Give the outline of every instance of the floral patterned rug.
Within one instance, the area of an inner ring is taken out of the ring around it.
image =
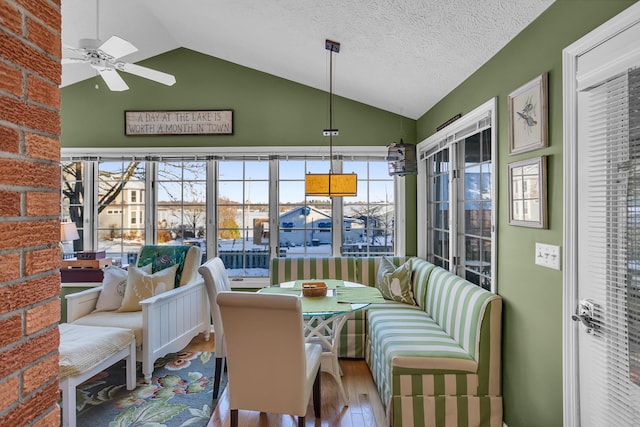
[[[129,392],[125,385],[125,362],[121,361],[77,387],[77,425],[94,427],[103,426],[113,427],[156,426],[178,427],[187,426],[206,426],[217,401],[212,401],[213,375],[215,363],[214,352],[181,352],[169,355],[156,361],[151,384],[144,384],[140,375],[140,364],[138,363],[137,387]],[[226,384],[226,376],[222,380],[220,394]]]

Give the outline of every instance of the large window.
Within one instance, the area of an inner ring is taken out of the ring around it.
[[[440,266],[488,290],[496,291],[494,268],[496,256],[495,251],[495,172],[494,168],[495,148],[493,141],[494,130],[492,126],[496,102],[490,101],[445,129],[419,144],[421,174],[418,181],[419,205],[425,208],[419,211],[419,222],[418,226],[421,243],[419,255]]]
[[[84,157],[80,161],[63,152],[63,192],[62,197],[63,219],[76,222],[84,237],[65,251],[104,250],[117,263],[131,263],[143,244],[181,244],[196,245],[202,248],[205,259],[219,255],[233,278],[268,277],[270,258],[277,256],[300,257],[348,254],[358,256],[395,253],[396,194],[395,179],[387,174],[386,147],[371,149],[374,154],[366,157],[348,156],[346,160],[335,159],[333,167],[358,174],[358,196],[351,198],[306,198],[304,188],[305,175],[310,172],[328,172],[329,159],[304,153],[293,155],[253,155],[197,156],[186,159],[184,153],[173,155],[167,153],[153,157],[131,154]]]

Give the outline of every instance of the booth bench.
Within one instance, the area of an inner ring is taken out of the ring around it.
[[[352,313],[344,327],[340,339],[340,357],[365,358],[371,371],[387,414],[388,424],[394,427],[408,427],[441,424],[502,427],[501,364],[501,297],[485,290],[448,271],[417,257],[389,257],[396,267],[406,262],[411,262],[411,287],[415,305],[393,301],[371,305],[368,309]],[[271,284],[303,279],[341,279],[375,287],[381,257],[362,257],[289,258],[279,257],[271,260],[270,277]]]

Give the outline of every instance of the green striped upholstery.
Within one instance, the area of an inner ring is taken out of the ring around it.
[[[427,393],[433,395],[443,393],[447,383],[446,394],[458,394],[458,389],[464,394],[475,394],[477,390],[477,363],[453,338],[448,335],[423,310],[409,310],[402,307],[394,309],[370,309],[368,313],[368,330],[369,334],[371,370],[379,390],[382,401],[388,406],[393,395],[413,394],[415,388],[420,394]],[[454,382],[455,387],[451,387],[451,378],[446,382],[442,376],[445,372],[454,376],[461,374]],[[422,375],[428,375],[433,384],[429,387],[421,383]],[[467,380],[467,376],[476,377]]]
[[[477,426],[498,427],[503,427],[502,414],[502,398],[498,396],[394,396],[393,407],[400,409],[393,413],[391,426],[416,427],[473,427]]]
[[[441,268],[432,266],[422,260],[413,259],[418,271],[414,270],[414,293],[424,310],[409,310],[401,304],[387,307],[370,307],[368,311],[366,360],[370,367],[392,426],[397,427],[433,425],[438,426],[502,426],[501,370],[501,298]],[[428,275],[426,290],[416,289],[416,282],[422,287],[420,275]]]
[[[424,310],[426,306],[426,300],[428,284],[428,280],[432,271],[435,267],[434,265],[421,258],[412,258],[412,283],[414,298],[418,304],[419,307]]]
[[[343,257],[292,258],[277,257],[271,260],[270,277],[270,283],[271,285],[293,280],[310,279],[338,279],[357,282],[355,258]]]

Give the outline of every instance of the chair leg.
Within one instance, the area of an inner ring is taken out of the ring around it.
[[[230,426],[233,427],[238,427],[238,410],[236,409],[232,409],[230,412],[231,419],[230,422]]]
[[[321,369],[318,369],[314,383],[313,388],[313,399],[314,413],[317,420],[321,417]]]
[[[219,388],[221,380],[222,365],[224,364],[226,365],[225,361],[226,362],[225,358],[219,357],[221,358],[216,358],[215,363],[215,374],[214,379],[213,398],[217,398],[219,394]]]
[[[299,416],[298,419],[298,427],[305,427],[305,417],[303,416]]]

